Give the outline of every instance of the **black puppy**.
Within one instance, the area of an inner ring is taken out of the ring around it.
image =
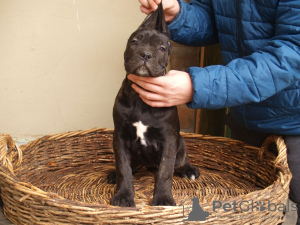
[[[107,176],[110,183],[117,182],[117,190],[111,201],[111,205],[126,207],[135,207],[134,197],[133,175],[142,166],[149,168],[158,168],[152,205],[176,205],[171,192],[174,171],[179,176],[194,179],[198,178],[199,174],[198,170],[194,167],[190,165],[184,142],[180,133],[180,126],[176,107],[157,108],[151,107],[143,102],[135,91],[131,87],[132,83],[127,77],[128,74],[135,74],[141,76],[148,76],[155,77],[165,75],[168,62],[171,46],[169,39],[169,32],[164,17],[161,3],[158,9],[148,16],[139,28],[129,38],[124,55],[125,61],[126,77],[116,98],[113,113],[114,123],[113,150],[114,148],[116,170]]]

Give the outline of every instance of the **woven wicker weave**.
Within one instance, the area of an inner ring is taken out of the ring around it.
[[[1,195],[4,205],[4,213],[14,224],[44,224],[48,225],[75,224],[183,224],[190,210],[193,196],[198,197],[203,210],[208,211],[209,215],[205,221],[196,223],[214,224],[277,224],[283,221],[283,212],[278,210],[260,210],[255,207],[251,210],[224,210],[223,208],[213,211],[212,201],[222,201],[223,204],[228,203],[248,201],[243,206],[257,205],[270,202],[276,204],[287,203],[291,175],[287,164],[286,147],[281,137],[272,136],[266,140],[264,147],[260,149],[248,146],[241,142],[226,138],[214,137],[192,134],[182,134],[185,140],[192,164],[198,166],[201,174],[199,178],[193,181],[183,178],[174,177],[172,192],[178,206],[173,207],[149,207],[152,199],[155,173],[143,169],[134,176],[134,181],[136,208],[123,208],[110,206],[109,201],[115,191],[115,186],[107,183],[106,177],[109,172],[114,169],[114,160],[112,148],[112,131],[100,128],[46,136],[20,147],[16,146],[12,138],[8,135],[0,135],[0,179]],[[277,145],[279,153],[277,157],[266,150],[274,141]]]

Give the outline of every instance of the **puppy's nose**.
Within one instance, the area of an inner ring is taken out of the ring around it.
[[[152,58],[152,54],[148,52],[142,52],[141,55],[142,59],[146,61],[150,60]]]

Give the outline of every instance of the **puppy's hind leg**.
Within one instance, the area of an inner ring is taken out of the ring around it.
[[[185,172],[176,172],[176,175],[180,176],[178,177],[183,177],[187,178],[191,180],[194,180],[198,178],[200,174],[198,169],[194,166],[190,164],[189,163],[187,170],[186,168]]]
[[[185,144],[183,139],[182,136],[180,136],[178,152],[177,154],[175,166],[175,174],[180,177],[184,177],[190,179],[190,180],[194,180],[198,178],[200,174],[198,169],[194,166],[189,163],[189,158],[187,153]]]
[[[110,172],[107,176],[107,183],[112,184],[116,184],[116,171],[114,170]]]

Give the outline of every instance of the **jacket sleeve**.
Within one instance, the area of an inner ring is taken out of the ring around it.
[[[214,15],[211,4],[211,0],[202,0],[200,4],[200,0],[191,0],[190,4],[185,2],[182,0],[178,0],[180,7],[180,11],[174,20],[170,25],[169,23],[169,28],[172,40],[176,42],[184,45],[193,46],[203,46],[215,43],[217,42],[217,36],[214,19]]]
[[[235,106],[249,103],[260,102],[270,97],[300,80],[300,0],[283,0],[279,2],[275,22],[275,32],[274,37],[270,39],[267,46],[256,52],[246,57],[235,59],[225,66],[218,65],[202,68],[196,67],[192,67],[188,69],[192,79],[194,91],[193,96],[193,101],[187,104],[190,108],[203,108],[212,109]]]

